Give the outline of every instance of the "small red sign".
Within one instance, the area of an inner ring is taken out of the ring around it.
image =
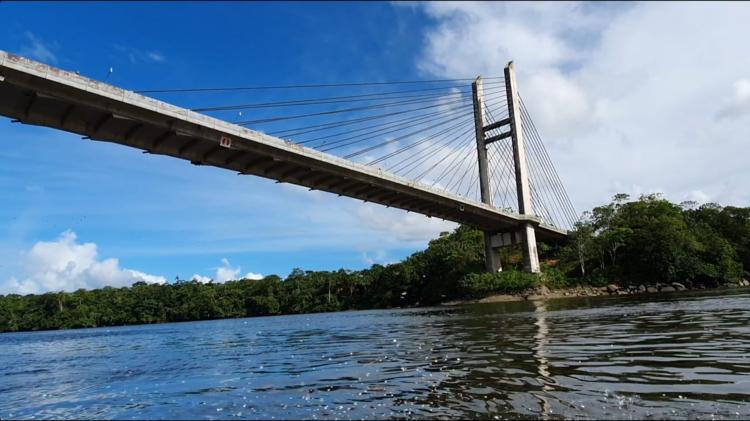
[[[232,142],[231,138],[225,136],[221,136],[220,141],[220,146],[227,148],[231,148],[231,144]]]

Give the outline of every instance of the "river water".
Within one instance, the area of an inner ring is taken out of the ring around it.
[[[750,418],[750,292],[733,292],[636,297],[605,297],[415,309],[350,312],[45,332],[0,334],[0,418],[218,418],[332,419],[337,418],[573,418],[590,419],[613,418]]]

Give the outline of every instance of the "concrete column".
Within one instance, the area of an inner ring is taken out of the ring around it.
[[[530,223],[525,223],[521,230],[521,245],[523,249],[524,265],[524,270],[533,273],[540,273],[540,267],[534,225]]]
[[[483,90],[483,83],[480,75],[472,84],[475,132],[477,150],[481,201],[486,204],[491,205],[491,193],[488,174],[488,167],[487,150],[484,131],[485,122],[484,117]],[[497,272],[501,270],[501,265],[499,257],[493,250],[492,241],[492,237],[493,233],[484,231],[485,253],[485,267],[488,272]]]
[[[475,130],[475,134],[478,158],[480,194],[482,203],[491,205],[491,197],[488,173],[488,165],[487,150],[484,131],[485,122],[484,117],[483,90],[483,83],[480,75],[472,84],[474,112]]]
[[[523,128],[521,124],[520,104],[518,95],[513,62],[509,62],[504,71],[506,88],[506,94],[511,130],[511,135],[513,150],[517,192],[519,215],[533,215],[530,192],[527,162],[525,152]],[[523,223],[521,227],[521,236],[524,261],[524,269],[528,272],[536,273],[540,272],[534,226],[530,223]]]
[[[502,271],[501,261],[500,257],[499,248],[493,247],[493,243],[492,239],[494,234],[486,231],[484,232],[485,254],[485,267],[486,271],[491,273],[498,272]]]

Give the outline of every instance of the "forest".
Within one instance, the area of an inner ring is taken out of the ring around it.
[[[415,253],[400,262],[384,266],[377,264],[365,270],[306,271],[297,268],[284,278],[274,275],[258,280],[243,279],[221,283],[178,280],[167,285],[137,283],[129,287],[27,295],[0,295],[0,328],[1,332],[92,327],[351,310],[432,305],[456,299],[477,298],[496,293],[514,293],[543,285],[553,289],[584,285],[601,286],[611,283],[631,283],[650,284],[676,281],[693,286],[716,287],[750,277],[750,208],[690,203],[674,204],[657,195],[644,195],[636,200],[619,193],[610,203],[584,213],[567,244],[539,244],[542,275],[522,273],[520,250],[511,247],[503,250],[503,272],[496,274],[483,273],[483,234],[464,225],[431,241],[426,249]]]

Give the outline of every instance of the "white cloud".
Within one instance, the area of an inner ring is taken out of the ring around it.
[[[691,201],[697,202],[698,204],[702,204],[707,203],[712,201],[711,196],[700,190],[693,190],[688,193],[686,200]]]
[[[457,224],[437,218],[429,218],[421,214],[409,213],[398,210],[383,208],[378,205],[363,205],[356,208],[356,215],[359,221],[366,227],[372,230],[379,231],[395,236],[396,241],[412,244],[420,244],[425,243],[443,231],[449,231],[455,228]]]
[[[439,77],[465,77],[480,73],[486,76],[502,75],[505,64],[512,59],[516,65],[519,88],[563,180],[579,212],[610,199],[613,186],[640,186],[624,193],[662,189],[671,201],[708,197],[725,204],[750,205],[750,172],[746,171],[747,119],[741,118],[750,114],[750,61],[745,40],[750,38],[750,5],[743,3],[521,3],[439,3],[420,4],[423,11],[435,22],[425,33],[425,45],[418,62],[420,69]]]
[[[93,289],[108,286],[116,287],[129,286],[136,282],[157,283],[161,284],[167,282],[164,277],[144,273],[136,270],[120,268],[118,259],[114,258],[99,260],[96,243],[78,243],[76,234],[71,231],[64,231],[55,242],[38,242],[27,252],[22,254],[22,265],[27,275],[21,279],[11,278],[0,286],[0,293],[6,294],[15,293],[21,294],[42,293],[52,291],[73,291],[80,288]]]
[[[284,183],[288,191],[298,196],[286,199],[293,203],[303,200],[304,206],[295,209],[295,217],[302,218],[301,222],[294,223],[296,230],[292,236],[296,240],[283,243],[283,247],[287,250],[300,247],[301,241],[305,241],[305,248],[338,247],[351,249],[353,247],[363,253],[379,253],[390,248],[416,247],[421,248],[441,232],[453,230],[458,224],[436,218],[430,218],[424,215],[359,200],[319,191],[310,191],[306,188]],[[274,229],[287,232],[288,222]],[[412,175],[421,173],[417,168]],[[362,260],[369,265],[368,258]],[[422,163],[421,167],[426,167],[427,163]],[[278,210],[288,213],[288,209]]]
[[[375,250],[371,252],[362,252],[362,259],[367,266],[371,266],[375,264],[388,265],[396,262],[397,260],[392,258],[388,255],[387,251],[383,250]]]
[[[421,69],[438,74],[450,74],[454,77],[467,77],[477,74],[502,76],[502,66],[498,70],[497,61],[506,61],[511,57],[529,67],[544,68],[573,63],[582,58],[583,52],[568,41],[569,37],[584,35],[595,30],[599,27],[593,13],[583,5],[573,3],[539,4],[531,2],[523,3],[432,2],[423,4],[425,11],[437,21],[437,25],[427,33],[427,43],[419,64]]]
[[[737,80],[734,84],[734,90],[730,100],[726,107],[720,111],[719,116],[722,117],[736,117],[745,114],[750,114],[750,79],[744,78]]]
[[[44,42],[37,36],[31,32],[27,31],[24,34],[26,41],[21,47],[19,51],[20,54],[49,64],[56,64],[58,61],[57,56],[52,52],[52,48],[57,44],[48,44]]]
[[[227,258],[221,258],[222,266],[217,268],[215,280],[221,283],[231,280],[237,279],[240,272],[240,267],[232,268]]]
[[[146,55],[151,61],[156,62],[161,62],[165,61],[165,58],[163,54],[158,52],[151,51],[146,53]]]
[[[205,276],[203,276],[196,274],[195,273],[191,279],[200,283],[207,283],[212,282],[212,278]]]
[[[119,45],[115,45],[114,48],[119,52],[125,55],[132,64],[135,64],[140,62],[151,63],[162,63],[166,61],[166,58],[164,54],[158,51],[152,50],[142,50],[134,47]]]
[[[536,112],[536,123],[552,133],[562,133],[566,135],[573,135],[579,133],[590,120],[593,109],[592,101],[582,87],[570,79],[565,77],[560,71],[553,69],[543,69],[529,77],[528,83],[521,92],[521,96],[535,99],[544,98],[543,102],[534,102],[534,108]]]
[[[232,267],[228,259],[222,257],[221,261],[222,265],[216,268],[215,274],[213,278],[196,274],[193,275],[191,279],[202,283],[213,282],[223,283],[231,280],[246,279],[256,280],[263,279],[263,275],[257,273],[249,272],[243,276],[240,276],[241,271],[241,267]]]

